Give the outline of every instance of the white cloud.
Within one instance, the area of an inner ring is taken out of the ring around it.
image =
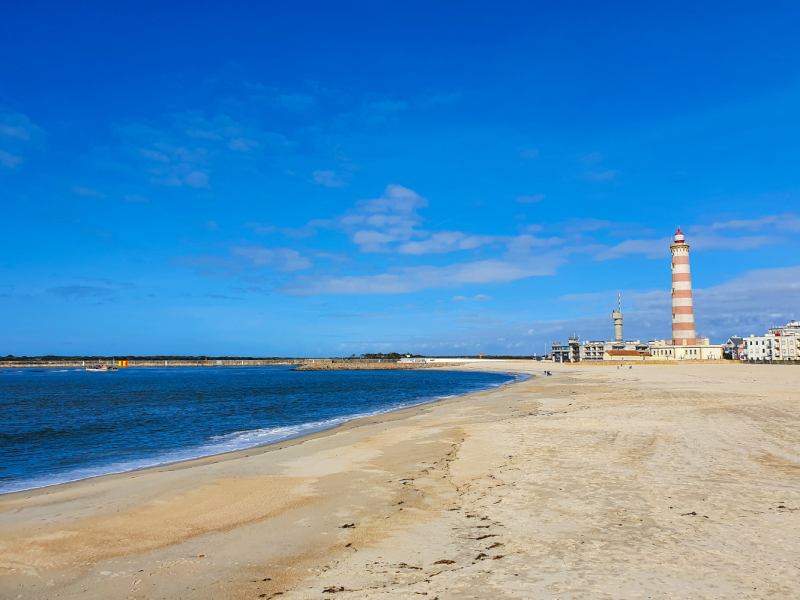
[[[258,141],[242,138],[232,139],[228,144],[228,147],[233,150],[239,151],[248,152],[258,147],[259,145]]]
[[[622,173],[617,170],[607,170],[602,172],[598,171],[584,172],[581,176],[582,179],[588,181],[600,182],[601,181],[610,181],[618,178]]]
[[[238,122],[229,116],[222,114],[207,118],[202,112],[196,110],[170,116],[171,120],[160,129],[140,123],[132,123],[116,126],[115,131],[122,139],[129,156],[145,164],[145,169],[151,174],[150,183],[173,187],[209,188],[210,184],[210,174],[213,166],[225,162],[247,160],[240,154],[255,155],[271,150],[278,151],[294,144],[282,135]]]
[[[5,113],[0,115],[0,138],[13,139],[22,142],[28,142],[35,141],[35,139],[43,136],[42,129],[30,121],[28,117],[20,113]]]
[[[0,124],[0,136],[17,138],[23,141],[28,141],[30,138],[30,133],[23,125],[14,125]]]
[[[16,167],[23,162],[23,158],[2,150],[0,150],[0,166],[12,169]]]
[[[263,223],[253,222],[249,222],[244,225],[248,228],[253,229],[256,234],[261,235],[267,235],[276,232],[278,228],[275,226]]]
[[[183,163],[167,169],[158,169],[153,171],[159,175],[150,179],[150,183],[172,187],[178,187],[187,186],[195,188],[209,188],[209,177],[206,172],[199,170],[194,170],[189,164]]]
[[[445,253],[458,250],[470,250],[497,240],[498,238],[491,236],[468,235],[458,231],[443,231],[432,234],[428,239],[417,241],[411,241],[401,244],[397,249],[402,254],[418,255],[434,253]]]
[[[105,198],[106,194],[98,190],[79,186],[74,186],[73,189],[74,193],[78,195],[83,197],[98,198]]]
[[[507,244],[508,254],[510,256],[527,254],[531,248],[541,248],[562,245],[565,241],[564,239],[557,237],[544,238],[528,234],[521,234],[517,236],[504,238]]]
[[[312,173],[314,183],[328,187],[343,187],[348,184],[340,178],[334,171],[323,171],[319,170]]]
[[[455,296],[451,299],[454,301],[474,301],[491,300],[491,296],[486,295],[482,294],[479,294],[473,297]]]
[[[415,227],[421,224],[422,219],[416,210],[428,206],[428,201],[412,190],[396,184],[389,184],[381,197],[358,202],[353,210],[338,219],[338,224],[351,234],[351,240],[360,247],[361,252],[390,252],[389,243],[408,241],[415,233]]]
[[[251,260],[254,266],[270,266],[279,271],[288,272],[292,272],[307,269],[313,266],[312,262],[295,250],[288,248],[275,248],[269,249],[262,246],[249,246],[247,247],[235,247],[231,249],[231,254],[244,257]]]
[[[373,230],[362,230],[354,233],[352,237],[352,241],[361,247],[361,252],[376,252],[389,251],[385,244],[397,240],[392,235]]]
[[[166,163],[170,163],[170,158],[165,154],[161,152],[149,149],[142,149],[141,154],[146,158],[154,161]]]
[[[686,240],[693,250],[718,250],[741,251],[778,243],[785,241],[778,237],[769,235],[729,237],[722,236],[707,227],[696,226],[688,228]],[[594,260],[602,261],[621,258],[631,255],[640,255],[649,259],[659,259],[669,255],[669,248],[672,241],[671,237],[656,239],[629,239],[611,247],[601,247],[595,255]]]
[[[568,220],[565,227],[565,232],[574,233],[593,231],[610,228],[614,224],[609,221],[590,218],[576,218]]]
[[[191,187],[198,188],[205,188],[209,187],[208,184],[209,178],[207,174],[203,172],[199,171],[192,171],[183,177],[183,182],[187,185]]]
[[[0,167],[4,168],[13,169],[20,165],[25,160],[25,156],[30,150],[41,146],[44,135],[42,129],[32,123],[28,117],[20,113],[0,113],[0,152]]]
[[[422,289],[456,287],[464,284],[501,283],[537,275],[551,275],[561,259],[550,257],[541,257],[537,263],[525,264],[518,264],[496,260],[487,260],[469,263],[462,263],[441,267],[427,266],[399,268],[390,272],[374,275],[329,276],[315,277],[300,277],[282,287],[278,292],[302,296],[324,294],[394,294],[414,292]]]
[[[186,134],[190,137],[195,138],[206,139],[216,141],[223,140],[222,136],[218,134],[211,131],[204,131],[200,129],[195,128],[191,128],[186,130]]]
[[[794,232],[800,232],[800,217],[794,213],[789,212],[779,215],[769,215],[755,219],[746,219],[732,220],[721,222],[716,222],[711,225],[711,229],[715,230],[726,229],[739,229],[758,230],[768,226],[773,226],[778,230]]]
[[[360,319],[391,318],[392,315],[387,313],[330,313],[321,315],[322,317],[346,319]]]
[[[669,251],[669,247],[671,242],[670,238],[663,238],[661,239],[632,239],[626,240],[612,247],[606,248],[595,255],[594,259],[600,261],[622,258],[628,255],[643,255],[647,258],[663,258]]]

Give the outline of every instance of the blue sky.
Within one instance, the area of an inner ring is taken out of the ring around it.
[[[608,339],[613,331],[609,313],[622,290],[626,338],[669,338],[670,235],[681,225],[691,246],[697,329],[718,342],[800,317],[800,11],[797,3],[679,3],[637,7],[630,3],[347,2],[239,3],[27,3],[5,6],[0,33],[0,355],[67,354],[349,355],[377,351],[409,351],[427,354],[532,353],[575,332],[585,339]]]

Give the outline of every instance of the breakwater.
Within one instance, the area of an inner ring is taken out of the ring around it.
[[[282,366],[351,365],[337,368],[360,368],[356,365],[385,365],[377,367],[363,367],[367,368],[394,368],[386,365],[394,365],[398,362],[394,359],[362,359],[340,358],[295,358],[273,359],[142,359],[115,357],[72,360],[68,359],[58,360],[0,360],[0,368],[79,368],[98,363],[116,366],[120,360],[127,361],[127,367],[213,367],[224,366],[228,367],[245,366]]]
[[[443,362],[431,363],[412,363],[386,362],[367,362],[341,361],[339,362],[330,362],[324,363],[320,362],[303,364],[294,369],[296,371],[320,371],[343,370],[393,370],[424,369],[461,366],[465,363],[447,363]]]

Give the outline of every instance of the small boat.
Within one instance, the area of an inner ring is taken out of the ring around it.
[[[104,364],[99,363],[99,364],[87,366],[85,369],[86,371],[97,372],[104,372],[117,371],[118,369],[117,367],[111,366]]]

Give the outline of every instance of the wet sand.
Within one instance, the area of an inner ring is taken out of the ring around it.
[[[633,369],[548,365],[554,376],[542,377],[543,366],[509,362],[464,366],[468,369],[529,371],[539,377],[505,387],[349,423],[336,429],[273,446],[0,497],[0,598],[264,598],[299,599],[413,598],[798,598],[800,589],[800,368],[764,365],[637,365]]]

